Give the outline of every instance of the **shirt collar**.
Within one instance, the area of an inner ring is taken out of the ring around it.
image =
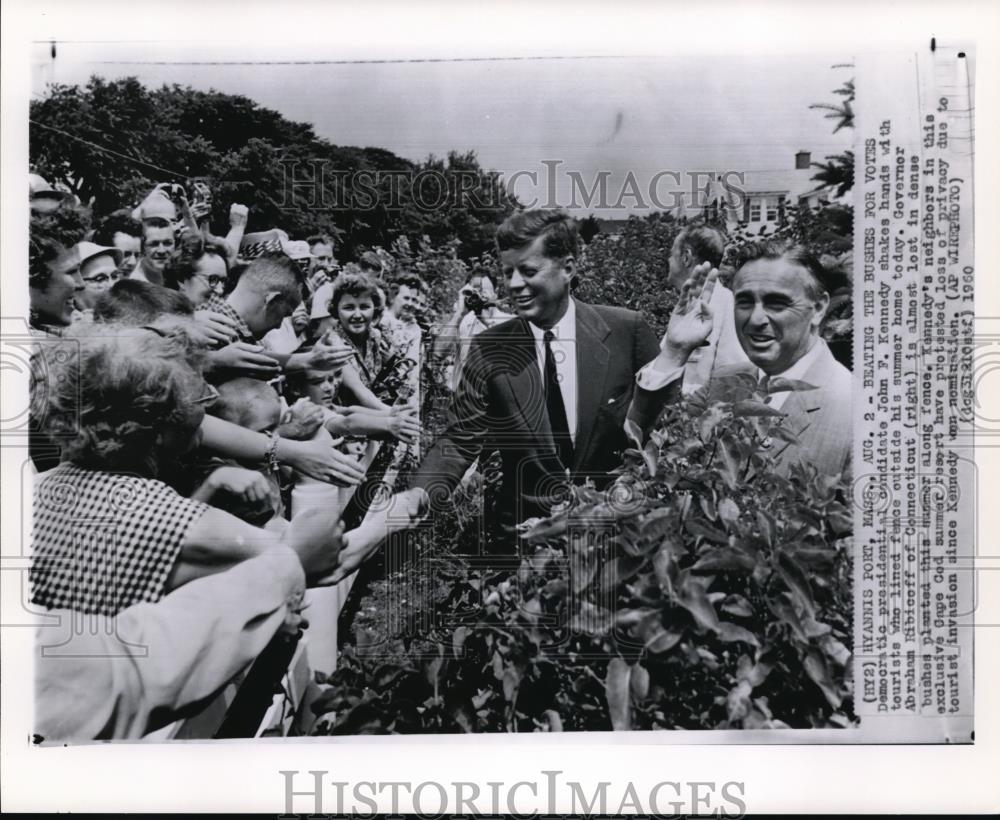
[[[775,375],[770,378],[774,379],[778,378],[790,380],[803,380],[802,378],[805,374],[822,355],[826,346],[825,341],[821,338],[817,338],[811,349],[803,356],[784,372]],[[764,374],[758,367],[758,378],[763,378]]]
[[[241,341],[252,341],[256,344],[256,338],[243,318],[233,306],[226,300],[221,303],[218,310],[230,317],[236,325],[237,334],[241,337]]]
[[[570,297],[568,301],[568,306],[564,315],[551,330],[556,340],[562,341],[575,339],[576,323],[576,310],[574,298]],[[533,336],[536,341],[540,343],[544,341],[544,330],[529,321],[528,324]]]

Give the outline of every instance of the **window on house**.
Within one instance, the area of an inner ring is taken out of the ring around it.
[[[750,203],[749,222],[759,222],[761,219],[761,198],[753,198]]]
[[[778,198],[774,197],[768,197],[766,200],[766,222],[776,222],[778,219]]]

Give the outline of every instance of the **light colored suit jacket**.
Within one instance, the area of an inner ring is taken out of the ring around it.
[[[772,446],[779,472],[786,473],[795,462],[806,462],[815,466],[820,473],[831,475],[850,474],[852,461],[852,373],[836,360],[823,340],[818,340],[823,349],[814,363],[799,380],[815,385],[815,390],[796,391],[789,393],[780,411],[786,415],[783,425],[799,439],[797,445],[775,440]],[[747,368],[720,368],[718,376]],[[752,372],[757,375],[756,367]]]

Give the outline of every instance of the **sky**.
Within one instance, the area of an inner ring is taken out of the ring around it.
[[[59,43],[53,61],[48,43],[35,45],[31,91],[40,95],[48,82],[84,83],[92,73],[111,78],[133,75],[150,87],[173,83],[245,95],[293,120],[312,123],[317,134],[336,144],[384,148],[413,161],[474,149],[482,165],[510,177],[521,170],[514,190],[523,202],[554,200],[576,212],[616,218],[672,205],[671,190],[692,188],[690,172],[793,169],[795,151],[808,150],[815,161],[851,147],[851,131],[832,134],[832,122],[808,105],[837,99],[831,91],[852,75],[851,69],[831,67],[851,60],[849,54],[773,57],[747,54],[710,57],[549,57],[427,61],[422,55],[366,53],[363,63],[349,48],[313,50],[276,46],[236,52],[175,43]],[[588,207],[580,187],[574,191],[571,173],[588,189],[607,171],[607,205],[620,208]],[[630,173],[637,183],[638,197],[624,192]]]

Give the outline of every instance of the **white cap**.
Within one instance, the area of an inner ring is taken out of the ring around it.
[[[295,241],[286,241],[282,243],[282,248],[285,254],[292,260],[309,259],[314,258],[307,242],[302,240]]]
[[[116,267],[121,265],[123,260],[123,254],[119,249],[107,246],[102,246],[92,242],[85,241],[78,243],[75,247],[79,261],[81,266],[91,259],[103,254],[111,254],[114,259]]]

